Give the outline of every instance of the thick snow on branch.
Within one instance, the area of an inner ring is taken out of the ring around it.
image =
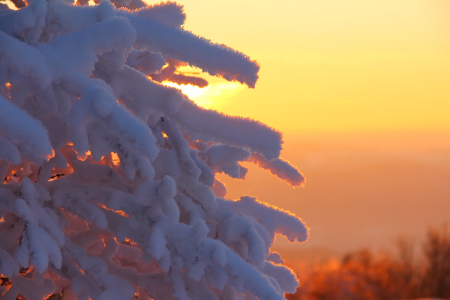
[[[274,237],[275,233],[285,236],[291,243],[296,241],[301,242],[306,241],[308,237],[308,229],[304,223],[297,217],[291,213],[279,208],[259,201],[255,198],[247,196],[243,196],[237,201],[220,200],[219,205],[223,210],[230,209],[234,212],[251,216],[264,226],[269,233],[271,237]]]
[[[9,67],[9,69],[13,72],[18,74],[11,79],[16,79],[18,82],[11,81],[12,84],[18,84],[27,79],[32,84],[42,89],[44,89],[49,86],[52,80],[52,75],[50,69],[47,64],[45,58],[38,49],[21,42],[13,37],[9,36],[2,32],[0,32],[0,57],[0,65]],[[19,77],[18,76],[24,77],[23,79]]]
[[[247,169],[239,165],[237,161],[243,161],[247,160],[250,156],[250,152],[240,148],[235,147],[231,147],[227,145],[213,145],[206,150],[206,154],[208,158],[207,162],[214,172],[222,172],[228,175],[233,178],[239,178],[244,179],[247,172]]]
[[[3,14],[0,15],[0,23],[2,23],[1,31],[14,36],[28,43],[33,43],[37,42],[43,32],[43,28],[45,25],[45,19],[47,11],[47,0],[35,0],[30,2],[28,5],[19,10]],[[20,0],[15,2],[16,6],[21,6]]]
[[[181,28],[186,18],[182,5],[170,2],[147,6],[140,0],[106,0],[89,7],[87,1],[37,0],[25,2],[16,0],[17,12],[0,6],[0,179],[0,272],[9,289],[0,288],[0,298],[89,300],[164,299],[285,299],[285,293],[294,293],[298,285],[296,277],[270,249],[276,234],[284,235],[291,241],[304,242],[309,231],[302,221],[290,213],[247,196],[235,201],[225,200],[226,188],[216,177],[216,173],[224,173],[234,178],[245,179],[247,170],[240,162],[251,161],[294,186],[300,186],[305,180],[297,169],[279,158],[282,142],[282,133],[257,121],[201,108],[179,90],[162,85],[163,80],[206,87],[206,80],[177,72],[180,66],[196,66],[211,74],[254,87],[258,77],[259,65],[247,56],[223,45],[215,44]]]
[[[197,67],[214,76],[219,76],[231,81],[237,81],[245,84],[250,87],[254,87],[258,78],[259,65],[254,61],[252,61],[245,55],[224,45],[212,43],[208,40],[195,35],[191,32],[165,25],[151,19],[145,19],[129,12],[120,12],[119,14],[128,18],[137,31],[137,46],[145,48],[156,52],[160,52],[165,56],[187,62],[191,65]]]
[[[73,74],[79,72],[88,75],[92,73],[94,69],[94,64],[103,53],[108,52],[110,56],[116,52],[120,52],[114,58],[119,61],[111,61],[121,67],[124,65],[126,56],[121,53],[131,48],[135,39],[135,31],[126,19],[115,17],[108,20],[91,25],[77,31],[56,37],[53,41],[47,44],[42,44],[38,47],[45,55],[50,65],[52,65],[54,80],[66,75],[62,72],[69,72]]]
[[[261,168],[269,170],[273,174],[281,179],[286,181],[293,186],[300,186],[304,184],[305,180],[302,174],[293,166],[288,162],[278,158],[276,158],[270,161],[268,160],[262,155],[258,153],[253,153],[250,160],[256,164]]]
[[[182,102],[179,112],[171,117],[195,139],[220,143],[223,143],[248,149],[253,152],[257,152],[262,154],[268,159],[272,159],[277,158],[280,154],[282,146],[282,135],[281,133],[258,121],[252,119],[240,117],[229,116],[213,110],[208,110],[200,107],[194,103],[189,101]]]
[[[163,56],[159,53],[155,53],[147,50],[139,50],[133,49],[129,54],[127,60],[127,65],[141,72],[146,75],[154,73],[162,69],[166,63],[166,61]]]
[[[135,14],[141,17],[146,19],[150,19],[169,26],[175,27],[179,27],[183,25],[186,19],[186,16],[183,9],[183,6],[178,4],[175,2],[167,1],[169,2],[163,2],[149,6],[145,7],[135,11]]]
[[[147,119],[150,113],[156,112],[162,116],[166,115],[173,120],[194,139],[199,139],[204,141],[222,143],[240,147],[263,154],[268,159],[278,158],[282,148],[282,133],[260,122],[251,119],[226,115],[216,111],[202,108],[190,100],[176,89],[163,86],[149,80],[139,72],[126,66],[123,71],[115,72],[104,65],[95,73],[113,88],[115,96],[120,97],[127,106],[143,119]]]
[[[10,102],[1,96],[0,97],[0,136],[9,141],[9,147],[3,150],[9,151],[8,156],[15,157],[13,163],[17,164],[21,162],[17,159],[17,151],[12,147],[11,143],[18,149],[23,157],[38,164],[42,164],[46,160],[54,154],[49,139],[47,131],[41,123],[19,108],[15,106]]]

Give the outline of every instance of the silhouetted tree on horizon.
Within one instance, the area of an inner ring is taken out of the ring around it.
[[[365,249],[346,254],[340,261],[335,259],[312,267],[310,271],[303,270],[301,284],[296,294],[287,297],[292,300],[345,300],[357,299],[374,300],[387,300],[433,298],[450,299],[450,237],[447,225],[440,227],[430,227],[427,231],[425,239],[422,243],[420,256],[415,253],[415,243],[408,238],[400,237],[395,244],[397,251],[395,255],[386,253],[376,254],[369,250]]]

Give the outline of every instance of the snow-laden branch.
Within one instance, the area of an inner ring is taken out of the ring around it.
[[[305,182],[303,175],[299,172],[297,168],[293,166],[288,162],[278,158],[269,161],[262,155],[258,153],[253,153],[250,160],[259,166],[260,168],[269,170],[273,174],[281,179],[286,181],[294,187],[303,185]]]
[[[94,70],[94,63],[98,61],[98,57],[108,51],[108,57],[111,63],[121,68],[124,64],[126,60],[126,55],[133,45],[135,38],[135,30],[125,18],[114,17],[103,22],[99,22],[81,29],[74,32],[59,36],[55,38],[48,44],[40,44],[39,49],[46,57],[49,64],[52,68],[53,76],[54,81],[64,80],[64,77],[71,76],[66,73],[73,74],[79,72],[83,74],[90,75]]]
[[[175,2],[167,1],[147,6],[135,11],[133,13],[145,19],[150,19],[169,26],[175,27],[179,27],[183,25],[186,19],[186,14],[184,13],[183,6]]]
[[[11,84],[19,84],[25,80],[29,80],[31,84],[42,89],[44,89],[50,85],[52,80],[52,73],[43,54],[39,50],[16,39],[0,31],[0,65],[6,66],[18,75],[12,76]]]
[[[139,72],[125,65],[123,71],[117,72],[100,65],[96,74],[111,86],[116,97],[120,97],[128,107],[144,120],[153,112],[168,116],[172,120],[179,124],[181,128],[189,133],[193,139],[200,139],[206,141],[228,144],[248,149],[253,152],[259,152],[269,159],[278,158],[282,147],[282,133],[262,123],[252,119],[226,115],[216,111],[202,108],[190,100],[176,89],[163,86],[149,80]]]
[[[14,300],[20,295],[28,299],[62,298],[67,300],[182,299],[284,299],[284,294],[294,292],[298,284],[296,277],[270,249],[276,234],[284,235],[291,241],[306,241],[309,231],[301,220],[289,213],[249,197],[234,201],[222,199],[226,194],[225,186],[215,178],[219,172],[244,180],[247,170],[240,162],[250,161],[295,186],[301,185],[304,179],[297,169],[279,158],[282,144],[282,133],[255,120],[227,115],[200,107],[177,89],[164,86],[158,83],[167,80],[204,86],[208,83],[200,78],[177,73],[177,68],[186,65],[196,66],[211,74],[255,87],[259,66],[246,55],[193,34],[182,28],[186,17],[181,5],[169,2],[147,6],[140,0],[122,0],[102,1],[94,6],[86,6],[87,0],[78,0],[77,5],[61,0],[34,0],[27,3],[16,0],[17,12],[0,5],[0,158],[0,272],[9,289],[0,288],[0,299]]]
[[[191,65],[197,67],[214,76],[219,76],[231,81],[236,81],[244,83],[250,87],[254,87],[258,78],[259,65],[255,61],[251,61],[246,55],[221,44],[213,44],[209,40],[202,38],[182,29],[172,27],[162,24],[150,19],[145,19],[128,12],[119,12],[119,14],[128,18],[137,31],[137,46],[147,48],[153,51],[163,53],[164,56],[187,62]]]
[[[17,153],[16,149],[20,152],[23,157],[38,164],[42,164],[46,160],[54,154],[49,139],[47,131],[43,125],[24,111],[17,107],[0,95],[0,136],[6,139],[10,142],[8,148],[2,149],[8,151],[8,157],[15,157],[13,163],[18,164]]]
[[[230,201],[222,199],[218,199],[219,207],[219,211],[231,210],[235,213],[248,215],[253,217],[266,228],[272,237],[274,237],[275,233],[285,236],[290,242],[296,242],[294,241],[302,242],[307,240],[308,236],[308,229],[304,223],[297,217],[291,213],[277,207],[258,201],[256,198],[245,196],[238,201]]]

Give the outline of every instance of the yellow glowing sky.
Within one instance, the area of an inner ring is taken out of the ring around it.
[[[450,129],[450,0],[382,0],[370,1],[342,0],[338,1],[322,0],[263,1],[247,0],[212,1],[200,0],[179,0],[185,7],[187,18],[185,28],[219,43],[223,43],[247,54],[261,65],[260,77],[255,90],[240,88],[231,93],[233,86],[227,89],[225,81],[212,79],[211,89],[204,94],[212,93],[216,84],[222,84],[219,89],[226,90],[228,94],[205,102],[206,96],[199,100],[199,104],[233,114],[250,116],[288,133],[343,131],[374,131],[424,129]]]
[[[175,0],[184,5],[187,18],[185,29],[216,42],[225,44],[248,55],[261,64],[260,78],[254,90],[216,78],[205,76],[211,83],[209,87],[202,90],[192,87],[183,90],[202,106],[232,114],[252,117],[270,125],[288,134],[324,132],[350,132],[406,130],[450,130],[450,1],[446,0],[285,0],[281,1],[237,0],[218,1],[204,0]],[[150,5],[158,1],[146,0]]]
[[[285,244],[278,239],[276,244],[279,251],[326,248],[332,251],[349,251],[364,247],[376,249],[389,247],[399,234],[406,234],[419,240],[428,225],[450,223],[450,0],[338,0],[295,0],[273,1],[239,0],[220,1],[200,0],[177,0],[184,5],[187,16],[185,28],[218,43],[223,43],[247,54],[261,65],[260,78],[254,90],[207,76],[211,84],[206,90],[183,89],[201,105],[228,113],[255,118],[286,133],[282,157],[292,162],[307,176],[306,188],[294,189],[250,164],[244,164],[250,169],[246,181],[234,180],[222,174],[218,176],[227,186],[229,198],[235,199],[242,195],[248,194],[291,211],[302,218],[311,229],[311,239],[305,244],[284,248]]]

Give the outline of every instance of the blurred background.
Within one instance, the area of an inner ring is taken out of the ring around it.
[[[210,85],[202,89],[183,85],[182,90],[200,105],[230,114],[250,117],[261,121],[283,132],[285,141],[282,157],[298,167],[307,179],[305,187],[295,189],[251,164],[244,164],[250,170],[245,181],[232,179],[224,175],[218,178],[227,185],[229,199],[237,199],[242,195],[249,195],[293,212],[311,228],[309,241],[301,244],[291,244],[278,237],[274,247],[297,273],[302,283],[298,293],[291,299],[400,299],[426,297],[450,297],[450,234],[447,227],[450,222],[450,0],[369,0],[365,1],[293,0],[279,1],[233,0],[225,1],[177,0],[184,5],[187,18],[185,29],[243,52],[261,64],[260,78],[254,90],[205,75],[199,75],[208,80]],[[184,68],[186,72],[201,72],[194,69]]]

